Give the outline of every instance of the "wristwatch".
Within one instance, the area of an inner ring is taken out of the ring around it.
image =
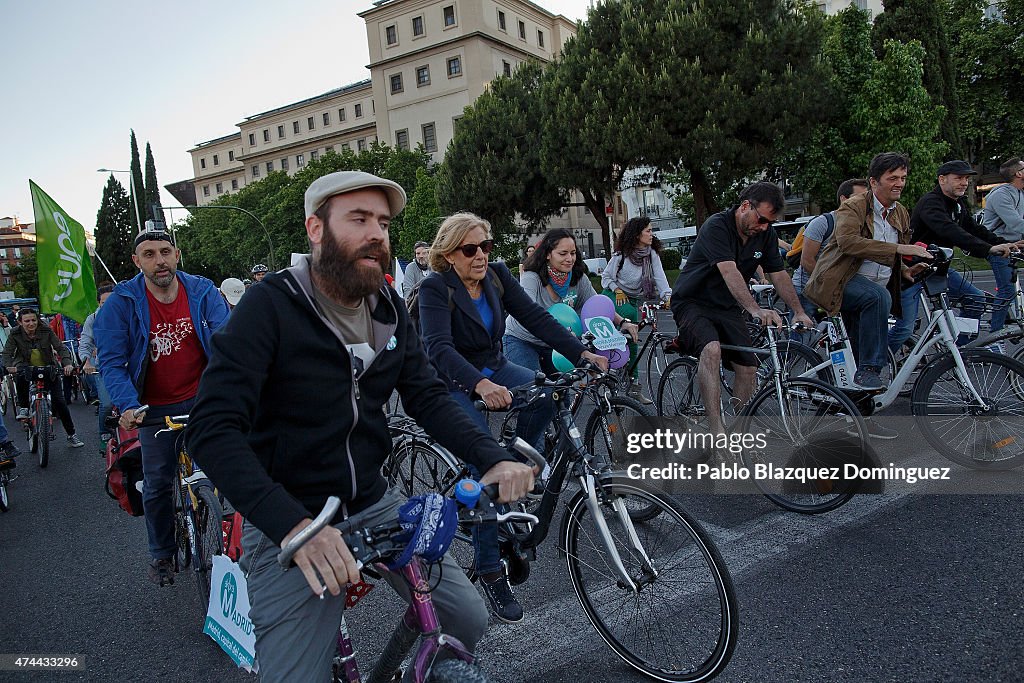
[[[620,332],[625,324],[631,324],[632,322],[630,319],[626,318],[622,318],[622,319],[619,324],[618,329]]]

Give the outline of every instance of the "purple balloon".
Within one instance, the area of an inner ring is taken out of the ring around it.
[[[623,367],[628,363],[630,356],[628,349],[612,349],[606,352],[602,352],[602,355],[608,354],[609,362],[609,367],[612,369],[618,369]]]
[[[585,324],[588,319],[595,317],[606,317],[614,321],[615,313],[615,306],[613,301],[608,297],[604,295],[598,294],[587,299],[582,308],[580,317]]]

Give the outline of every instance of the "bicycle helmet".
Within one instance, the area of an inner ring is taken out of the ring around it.
[[[261,273],[267,273],[269,270],[267,266],[263,264],[258,264],[253,267],[251,271],[253,275]]]

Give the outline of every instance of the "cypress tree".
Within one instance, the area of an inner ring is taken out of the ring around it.
[[[127,279],[133,276],[136,271],[131,259],[133,237],[130,202],[129,197],[123,186],[111,174],[104,189],[96,221],[96,250],[117,280]],[[110,279],[105,270],[101,267],[93,269],[98,283]]]
[[[147,141],[146,150],[145,175],[145,204],[147,211],[147,218],[156,221],[165,223],[165,218],[162,210],[156,210],[152,207],[161,205],[159,185],[157,179],[154,160],[150,144]]]
[[[134,130],[131,130],[130,142],[131,150],[131,164],[130,168],[131,180],[129,187],[130,194],[133,204],[130,215],[132,234],[137,234],[142,231],[146,218],[144,186],[139,151]],[[139,218],[144,224],[138,223]]]

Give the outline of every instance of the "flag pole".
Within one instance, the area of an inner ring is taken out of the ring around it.
[[[116,284],[118,280],[113,275],[93,245],[87,240],[85,245],[90,256],[95,257],[100,263],[108,274],[112,282]]]

